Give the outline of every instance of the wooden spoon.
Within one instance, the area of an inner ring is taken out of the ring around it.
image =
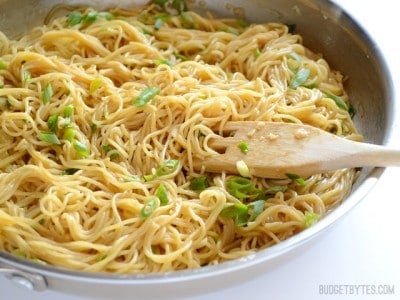
[[[248,168],[252,176],[271,178],[287,178],[288,173],[304,177],[336,169],[369,166],[383,167],[388,166],[400,166],[400,151],[376,145],[352,141],[332,134],[311,126],[291,123],[245,121],[241,122],[228,122],[223,131],[230,132],[232,136],[213,139],[209,145],[219,153],[209,156],[202,160],[195,161],[195,169],[203,168],[207,171],[220,173],[224,171],[235,174],[240,174],[236,163],[243,161]],[[238,146],[241,141],[248,145],[248,151],[245,155]]]

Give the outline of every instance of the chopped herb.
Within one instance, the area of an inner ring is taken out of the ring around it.
[[[115,17],[112,13],[108,12],[99,12],[98,15],[103,18],[109,21],[114,19]]]
[[[101,78],[98,77],[96,78],[95,79],[91,81],[89,89],[89,93],[92,94],[101,87],[102,83],[102,82]]]
[[[162,26],[164,24],[164,20],[160,18],[159,18],[157,19],[156,20],[154,26],[155,30],[159,30]]]
[[[162,206],[168,204],[169,201],[167,189],[165,187],[163,183],[162,184],[161,182],[156,191],[156,196],[160,201],[160,205]]]
[[[308,228],[314,224],[319,220],[320,216],[321,215],[312,212],[306,211],[304,215],[305,215],[305,227]]]
[[[83,19],[83,17],[82,13],[78,12],[79,11],[74,11],[70,13],[69,14],[67,18],[67,25],[70,27],[72,27],[76,25],[81,23]]]
[[[59,114],[54,114],[50,116],[47,121],[47,125],[50,131],[54,133],[55,132],[57,131],[58,127],[58,122]]]
[[[289,85],[290,88],[295,89],[300,86],[304,84],[308,79],[310,75],[310,70],[308,69],[300,69],[295,75],[292,79]]]
[[[21,77],[22,81],[24,84],[31,79],[31,74],[29,70],[24,70],[26,69],[22,70]]]
[[[236,226],[241,227],[247,224],[248,218],[248,206],[242,203],[234,203],[236,204],[231,204],[225,205],[225,206],[219,214],[223,217],[230,218],[234,219],[235,223]]]
[[[63,138],[65,140],[69,140],[67,141],[73,142],[73,141],[75,137],[75,129],[71,126],[73,125],[69,125],[64,129]]]
[[[302,59],[299,54],[298,54],[295,52],[291,52],[290,55],[290,57],[294,59],[295,61],[300,62],[302,61]]]
[[[326,96],[334,101],[339,108],[344,110],[348,111],[349,109],[345,101],[340,97],[330,92],[325,92]]]
[[[187,4],[185,0],[173,0],[172,3],[172,7],[178,11],[179,12],[188,11],[188,9]]]
[[[296,174],[290,173],[286,173],[286,175],[287,177],[295,182],[300,186],[305,186],[306,184],[306,183],[305,179]]]
[[[100,255],[96,258],[97,263],[98,262],[101,261],[107,258],[107,254],[102,254]]]
[[[238,29],[228,26],[226,26],[221,28],[220,27],[220,31],[226,32],[229,33],[236,35],[240,35],[238,34],[240,33]]]
[[[53,91],[52,86],[49,82],[45,87],[43,91],[42,92],[42,100],[44,104],[47,104],[50,100],[53,95]]]
[[[201,191],[206,189],[209,187],[208,178],[207,176],[200,176],[198,177],[192,178],[190,181],[190,188],[193,190],[197,191]]]
[[[166,59],[159,59],[155,61],[155,63],[157,66],[160,65],[164,64],[170,66],[172,66],[172,62],[170,60]]]
[[[242,153],[247,154],[249,151],[249,147],[248,142],[244,141],[242,141],[238,143],[238,147],[241,151]]]
[[[265,200],[256,200],[258,201],[254,201],[248,204],[249,212],[249,217],[248,222],[252,222],[263,212],[264,208]]]
[[[106,155],[108,155],[110,153],[109,157],[111,158],[109,159],[115,159],[120,155],[116,152],[115,152],[116,150],[109,145],[103,145],[102,148]]]
[[[261,52],[259,48],[255,48],[257,49],[254,49],[254,57],[257,59],[261,54]]]
[[[73,143],[73,146],[78,155],[79,158],[87,158],[89,155],[89,150],[84,143],[81,142],[77,140],[76,139]]]
[[[76,168],[69,168],[65,170],[64,173],[66,175],[72,175],[78,172],[80,169]]]
[[[189,58],[186,56],[180,53],[176,52],[175,51],[174,55],[176,58],[181,60],[182,61],[187,61]]]
[[[162,162],[158,168],[156,170],[154,174],[148,175],[144,175],[144,177],[146,181],[150,181],[155,179],[161,176],[168,175],[174,173],[177,169],[179,165],[179,161],[177,160],[167,160],[163,162]]]
[[[70,118],[69,119],[73,116],[74,111],[74,107],[73,105],[69,105],[65,107],[63,112],[63,116],[66,118]]]
[[[135,107],[139,107],[143,106],[156,96],[160,91],[157,87],[149,87],[142,91],[141,94],[133,101],[133,105],[137,106]]]
[[[195,24],[193,19],[190,13],[185,11],[181,13],[180,16],[183,22],[183,27],[186,28],[191,29],[195,29]]]
[[[96,21],[98,17],[98,12],[96,11],[89,11],[88,13],[84,15],[82,21],[85,23],[92,23]]]
[[[0,70],[7,69],[7,66],[5,62],[0,59]]]
[[[39,135],[40,140],[41,140],[47,143],[52,144],[58,145],[61,144],[61,143],[55,133],[51,132],[40,132]]]
[[[255,200],[259,199],[264,196],[263,195],[262,191],[253,186],[253,185],[250,179],[242,177],[236,176],[235,176],[226,181],[226,185],[227,191],[233,196],[242,201],[245,200]]]
[[[251,177],[250,171],[248,166],[247,165],[243,160],[240,160],[236,162],[236,167],[239,174],[244,177]]]
[[[159,201],[160,201],[157,197],[153,197],[143,206],[140,212],[140,217],[144,219],[146,219],[157,209],[159,205]]]

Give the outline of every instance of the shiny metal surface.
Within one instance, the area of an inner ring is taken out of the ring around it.
[[[399,122],[394,114],[397,104],[394,99],[394,89],[388,68],[381,55],[378,47],[350,17],[332,2],[317,0],[279,0],[213,1],[192,1],[192,8],[199,11],[209,10],[218,15],[244,17],[251,22],[281,22],[289,24],[296,24],[296,31],[304,37],[304,43],[315,52],[323,53],[330,64],[348,77],[346,88],[357,111],[355,122],[367,141],[378,144],[391,144],[394,139],[394,126]],[[215,266],[166,274],[140,275],[125,275],[93,274],[64,270],[48,266],[43,266],[21,260],[6,253],[0,253],[0,268],[20,270],[28,274],[43,276],[47,282],[48,288],[75,294],[98,296],[110,299],[117,294],[122,298],[126,297],[145,298],[154,298],[183,295],[188,293],[187,285],[191,286],[190,293],[194,294],[201,293],[206,285],[208,291],[222,288],[240,282],[276,266],[281,262],[310,245],[310,241],[326,230],[359,202],[377,181],[382,173],[382,169],[365,169],[350,195],[344,203],[311,228],[279,244],[249,257]],[[36,25],[40,25],[51,7],[65,1],[37,0],[0,0],[0,29],[9,36],[16,36]],[[72,0],[67,5],[89,5],[99,9],[118,5],[126,7],[143,4],[148,1],[98,1]]]

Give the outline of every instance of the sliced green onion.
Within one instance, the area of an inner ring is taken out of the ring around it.
[[[53,91],[52,86],[49,82],[45,87],[43,91],[42,92],[42,100],[44,104],[47,104],[50,100],[53,95]]]
[[[195,29],[195,24],[193,19],[190,13],[185,11],[183,12],[181,12],[180,16],[183,22],[183,27],[189,29]]]
[[[0,70],[7,69],[7,66],[5,62],[0,59]]]
[[[67,25],[70,27],[72,27],[76,25],[81,23],[83,19],[83,17],[82,13],[78,12],[79,11],[74,11],[70,13],[69,14],[67,18]]]
[[[326,96],[334,101],[339,108],[347,111],[349,110],[347,105],[345,101],[340,97],[330,92],[325,92]]]
[[[107,258],[107,254],[100,254],[96,259],[97,262],[101,261]]]
[[[220,31],[226,32],[229,33],[236,35],[240,35],[238,34],[240,33],[238,29],[228,26],[226,26],[221,28],[220,27]]]
[[[164,24],[164,20],[160,18],[159,18],[157,19],[156,20],[154,26],[155,30],[159,30],[162,26]]]
[[[308,79],[311,73],[309,69],[300,69],[295,75],[292,79],[289,85],[290,88],[295,89],[300,86],[304,84]]]
[[[91,10],[93,11],[90,11],[84,15],[82,21],[86,23],[92,23],[96,21],[98,17],[98,13],[99,12]]]
[[[177,160],[167,160],[163,162],[162,162],[156,170],[154,174],[148,175],[144,175],[144,177],[146,181],[150,181],[155,179],[161,176],[168,175],[174,173],[177,169],[179,165],[179,161]]]
[[[236,162],[236,166],[237,170],[241,176],[246,177],[251,177],[250,171],[247,165],[243,160],[240,160]]]
[[[141,178],[137,175],[129,175],[125,176],[121,179],[125,182],[140,182],[141,180]]]
[[[144,219],[146,219],[159,207],[160,201],[157,197],[153,197],[143,206],[140,212],[140,217]]]
[[[156,191],[156,196],[160,201],[160,205],[162,206],[168,204],[169,201],[167,189],[165,187],[163,183],[162,184],[161,182]]]
[[[180,53],[176,52],[175,51],[174,56],[182,61],[187,61],[189,58],[186,56]]]
[[[106,155],[108,155],[110,151],[114,151],[109,155],[110,159],[114,159],[118,157],[119,155],[114,148],[109,145],[103,145],[102,148]]]
[[[302,60],[301,56],[297,53],[295,52],[291,52],[290,55],[290,57],[294,59],[295,61],[299,62],[303,61]]]
[[[164,64],[170,66],[172,66],[172,62],[170,60],[166,59],[159,59],[155,61],[155,63],[157,66],[160,65]]]
[[[47,121],[47,125],[50,131],[54,133],[55,132],[57,131],[58,127],[58,122],[59,114],[54,114],[50,116]]]
[[[75,130],[72,126],[68,126],[64,129],[63,138],[65,140],[67,140],[71,142],[74,140],[75,136]]]
[[[287,177],[295,182],[300,186],[305,186],[306,184],[306,183],[305,179],[296,174],[290,173],[286,173],[286,175]]]
[[[234,219],[235,223],[236,226],[241,227],[247,224],[248,218],[248,206],[242,203],[237,203],[233,204],[229,204],[224,207],[220,213],[222,217],[230,218]]]
[[[142,91],[141,94],[133,101],[133,105],[137,106],[135,107],[140,107],[144,105],[154,98],[160,91],[161,90],[156,87],[149,87]]]
[[[72,175],[79,171],[81,169],[75,168],[69,168],[65,170],[64,173],[66,175]]]
[[[261,52],[259,48],[256,48],[254,51],[254,57],[257,59],[261,54]]]
[[[244,141],[240,141],[238,144],[238,148],[240,149],[242,153],[247,154],[249,151],[249,147],[248,142]]]
[[[253,186],[251,180],[247,178],[236,176],[234,176],[227,180],[226,185],[227,191],[233,196],[242,201],[245,200],[252,200],[259,199],[264,196],[263,195],[262,191]]]
[[[61,143],[56,134],[52,132],[40,132],[39,135],[40,140],[41,140],[47,143],[52,144],[58,145],[61,144]]]
[[[200,176],[198,177],[192,178],[190,181],[190,188],[193,190],[197,191],[201,191],[206,189],[209,187],[208,178],[207,176]]]
[[[306,211],[304,215],[305,215],[305,227],[308,228],[314,224],[320,219],[320,215],[312,212]]]
[[[103,18],[109,21],[114,19],[115,17],[112,13],[108,12],[99,12],[98,15]]]
[[[29,70],[24,70],[26,69],[22,70],[21,77],[22,81],[24,84],[31,79],[31,74]]]
[[[236,19],[235,23],[240,27],[245,28],[249,26],[249,24],[246,20],[242,19]]]
[[[101,78],[98,77],[96,78],[95,79],[91,81],[89,89],[89,93],[92,94],[101,87],[102,83],[102,82]]]
[[[73,146],[78,155],[79,158],[87,158],[89,155],[89,150],[84,143],[81,142],[77,140],[76,139],[73,143]]]
[[[73,105],[69,105],[65,107],[63,112],[63,116],[66,118],[71,118],[73,116],[74,112],[74,107]]]
[[[265,200],[256,200],[258,201],[254,201],[248,204],[249,212],[249,217],[248,222],[252,222],[263,212],[264,208]]]

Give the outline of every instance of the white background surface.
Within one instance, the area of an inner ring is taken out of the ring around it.
[[[398,189],[400,182],[400,168],[388,168],[369,195],[341,221],[304,251],[282,265],[270,270],[265,270],[265,273],[242,284],[221,291],[192,298],[192,300],[235,299],[305,299],[309,300],[320,299],[400,299],[400,196]],[[363,25],[378,44],[389,63],[396,64],[394,76],[395,85],[400,86],[400,22],[397,10],[398,2],[389,0],[336,0]],[[0,275],[0,300],[48,300],[52,299],[65,300],[89,300],[84,298],[62,294],[52,291],[40,292],[29,292],[15,285]],[[359,287],[358,292],[342,289],[342,294],[330,295],[320,294],[319,287],[324,284],[337,285],[372,285],[376,287],[381,284],[394,286],[395,295],[368,295],[370,289]]]

